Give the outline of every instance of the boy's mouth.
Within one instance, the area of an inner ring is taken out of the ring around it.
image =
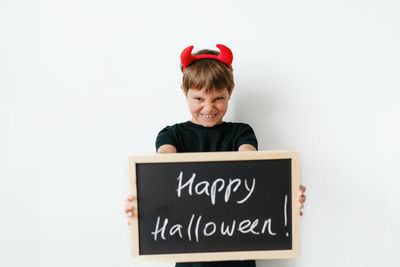
[[[217,114],[200,114],[201,116],[207,119],[211,119],[215,117],[216,117]]]

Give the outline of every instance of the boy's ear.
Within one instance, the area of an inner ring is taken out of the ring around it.
[[[234,89],[235,85],[233,85],[229,95],[229,97],[231,97]]]
[[[182,91],[186,97],[186,93],[184,89],[182,83],[180,86]]]

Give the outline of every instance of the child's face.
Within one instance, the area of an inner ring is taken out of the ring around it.
[[[229,94],[227,89],[216,91],[218,90],[214,90],[208,93],[206,93],[205,89],[199,90],[193,89],[189,89],[185,95],[189,105],[189,109],[191,113],[192,117],[191,122],[201,125],[205,127],[211,127],[222,123],[222,120],[228,109],[228,104],[232,91]]]

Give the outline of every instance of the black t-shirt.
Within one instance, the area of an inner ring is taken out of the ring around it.
[[[172,126],[168,126],[159,132],[156,141],[156,151],[161,146],[167,144],[172,145],[176,148],[177,152],[204,152],[227,151],[237,151],[241,145],[246,144],[252,145],[258,150],[258,145],[256,137],[253,130],[248,124],[240,123],[222,122],[224,123],[211,127],[206,127],[189,122],[187,122],[176,124]],[[176,263],[175,267],[255,267],[255,261],[224,261],[222,262],[204,262],[182,263]]]
[[[206,127],[189,122],[187,122],[176,124],[172,126],[168,126],[159,132],[156,141],[156,151],[162,145],[169,144],[174,146],[177,150],[177,152],[204,152],[227,151],[237,151],[242,144],[251,144],[257,149],[258,146],[256,137],[253,130],[248,124],[240,123],[222,122],[224,123],[211,127]]]

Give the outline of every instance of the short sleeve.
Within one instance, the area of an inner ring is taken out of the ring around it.
[[[156,140],[156,151],[158,151],[159,147],[167,144],[172,145],[175,147],[177,147],[177,137],[176,132],[174,128],[170,126],[168,126],[166,127],[158,133]]]
[[[238,148],[242,145],[244,144],[248,144],[253,145],[258,151],[258,142],[255,134],[251,126],[247,124],[241,124],[239,129],[238,132],[237,146]]]

